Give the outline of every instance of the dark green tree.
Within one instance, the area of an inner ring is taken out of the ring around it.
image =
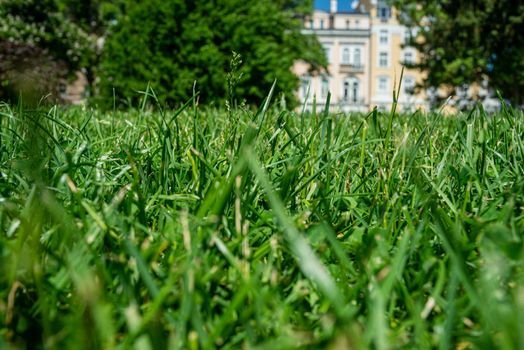
[[[395,0],[391,2],[400,10],[400,21],[414,29],[417,35],[413,36],[410,45],[415,47],[421,52],[422,60],[415,66],[428,73],[423,87],[445,87],[451,89],[487,80],[491,88],[499,90],[503,96],[516,104],[524,104],[524,34],[524,0],[467,0],[463,1],[441,0],[418,1],[414,0]]]
[[[85,32],[96,35],[100,37],[104,36],[108,27],[120,17],[125,11],[126,4],[130,1],[127,0],[57,0],[60,11],[64,13],[69,19],[81,27]]]
[[[277,91],[285,93],[287,100],[292,102],[299,80],[291,71],[292,64],[299,59],[307,60],[315,69],[325,64],[325,59],[320,46],[314,37],[305,36],[300,33],[302,23],[299,16],[310,9],[310,2],[293,0],[197,0],[193,1],[177,0],[141,0],[129,5],[127,14],[111,29],[107,39],[100,68],[101,76],[100,92],[103,98],[112,103],[114,93],[119,101],[131,98],[134,103],[139,97],[136,92],[143,90],[149,82],[159,98],[169,105],[180,103],[192,95],[193,83],[197,82],[201,101],[210,102],[221,100],[227,96],[228,85],[226,80],[233,51],[241,55],[242,61],[239,72],[240,77],[234,91],[235,95],[249,103],[259,103],[268,92],[274,80],[278,80]]]

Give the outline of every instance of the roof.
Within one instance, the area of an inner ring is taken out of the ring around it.
[[[356,13],[360,12],[358,7],[360,1],[356,0],[338,0],[337,8],[337,12],[342,13]],[[323,11],[330,12],[330,0],[314,0],[314,9]]]

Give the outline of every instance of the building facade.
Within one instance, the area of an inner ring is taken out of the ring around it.
[[[362,1],[341,0],[315,1],[315,8],[311,17],[305,18],[303,34],[316,35],[323,47],[328,61],[328,70],[311,75],[308,66],[305,62],[297,62],[293,70],[301,79],[301,86],[298,94],[302,103],[311,111],[314,103],[323,108],[329,92],[331,93],[330,107],[335,111],[352,112],[367,112],[376,106],[381,109],[389,108],[393,100],[393,91],[398,88],[403,64],[417,61],[416,49],[402,46],[412,33],[398,22],[395,11],[385,1],[375,0]],[[427,108],[424,93],[415,94],[413,88],[422,78],[421,73],[415,70],[405,69],[399,99],[399,107],[404,110]]]

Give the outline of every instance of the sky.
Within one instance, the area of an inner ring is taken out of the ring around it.
[[[343,12],[348,12],[353,10],[352,7],[352,3],[358,2],[359,1],[347,0],[338,0],[338,11]],[[330,10],[330,0],[315,0],[314,3],[315,9],[323,10],[328,11]]]

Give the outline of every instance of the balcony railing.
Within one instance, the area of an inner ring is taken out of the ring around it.
[[[349,63],[342,63],[340,66],[340,71],[343,73],[360,73],[364,72],[364,65],[361,63],[357,64]]]
[[[346,98],[344,97],[343,96],[340,102],[341,105],[364,105],[365,103],[365,99],[362,97],[355,98],[351,97]]]

